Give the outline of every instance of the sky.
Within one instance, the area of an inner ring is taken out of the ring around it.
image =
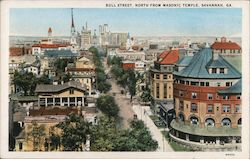
[[[240,36],[242,31],[242,10],[239,8],[160,8],[112,8],[74,8],[74,18],[76,30],[80,32],[83,26],[87,22],[89,27],[92,31],[96,29],[98,34],[99,25],[104,24],[108,24],[110,32],[118,31],[123,32],[128,32],[133,36]],[[10,9],[10,10],[10,35],[33,36],[47,36],[48,27],[51,27],[53,31],[53,36],[70,36],[71,18],[71,8],[14,8]]]

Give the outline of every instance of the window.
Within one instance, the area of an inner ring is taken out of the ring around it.
[[[230,113],[230,105],[223,105],[223,107],[222,108],[224,109],[222,109],[223,113]]]
[[[181,98],[184,94],[183,93],[183,91],[179,91],[179,95]]]
[[[184,105],[183,101],[180,101],[179,106],[179,110],[183,111],[184,109]]]
[[[210,101],[211,100],[213,99],[213,94],[209,93],[208,92],[207,97]]]
[[[231,124],[231,120],[228,118],[224,118],[221,123],[222,126],[230,126]]]
[[[224,100],[228,100],[229,98],[229,96],[225,95],[223,97]]]
[[[156,83],[156,98],[160,98],[159,97],[160,92],[159,94],[160,89],[159,91],[160,87],[159,89],[159,83]]]
[[[220,68],[220,74],[224,74],[224,68]]]
[[[242,125],[242,119],[240,118],[237,123],[239,127],[240,126]]]
[[[189,81],[186,81],[186,85],[189,85]]]
[[[226,85],[227,87],[232,86],[232,82],[226,82]]]
[[[206,86],[209,86],[209,82],[206,82]]]
[[[217,69],[216,68],[212,68],[212,73],[217,73]]]
[[[184,121],[185,119],[183,114],[179,114],[179,117],[180,121]]]
[[[191,117],[190,120],[191,124],[198,125],[199,122],[197,117]]]
[[[240,107],[240,105],[236,105],[235,107],[235,111],[236,113],[240,113],[241,112]]]
[[[220,87],[221,85],[221,83],[219,82],[217,82],[217,86]]]
[[[241,96],[239,95],[235,98],[240,99],[241,99]]]
[[[196,99],[197,97],[197,93],[196,92],[192,92],[192,99]]]
[[[213,105],[208,105],[207,110],[208,113],[213,113],[214,109],[213,111]]]
[[[200,86],[205,86],[205,83],[204,82],[200,82]]]
[[[70,94],[74,94],[74,89],[70,89]]]
[[[171,79],[171,75],[169,75],[168,78]]]
[[[192,103],[191,106],[191,112],[197,112],[197,104],[196,103]]]
[[[164,83],[164,98],[167,98],[167,85],[168,84]]]
[[[180,79],[180,84],[185,84],[185,81],[181,80]]]
[[[156,74],[156,79],[160,79],[160,75],[158,74]]]
[[[167,79],[168,76],[167,75],[163,75],[163,78],[166,79]]]
[[[214,119],[210,118],[207,118],[205,121],[205,125],[207,126],[214,127],[215,125],[215,123]]]

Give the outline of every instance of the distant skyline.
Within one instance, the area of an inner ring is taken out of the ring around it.
[[[118,8],[111,9],[109,8],[74,8],[74,19],[76,30],[80,32],[87,21],[89,29],[91,29],[93,33],[95,28],[99,34],[99,25],[108,24],[110,32],[129,32],[131,36],[223,36],[232,37],[241,36],[242,28],[242,10],[239,8],[217,8],[180,8],[182,9],[164,8],[159,9],[153,8]],[[70,8],[31,8],[33,9],[25,8],[10,9],[10,36],[47,36],[48,27],[51,27],[53,31],[53,36],[70,36],[71,18],[71,13]]]

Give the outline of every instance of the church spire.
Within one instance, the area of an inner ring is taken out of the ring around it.
[[[73,8],[71,8],[71,14],[72,22],[71,27],[74,28],[75,26],[74,25],[73,12]]]

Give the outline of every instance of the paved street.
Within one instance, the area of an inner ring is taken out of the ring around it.
[[[158,142],[158,146],[159,146],[157,150],[159,152],[169,152],[173,151],[173,150],[170,145],[169,145],[167,140],[163,136],[161,132],[155,125],[148,115],[150,111],[150,108],[146,106],[134,105],[133,104],[133,109],[134,111],[137,115],[138,119],[139,119],[143,120],[146,125],[149,129],[152,135],[153,139],[154,139]]]
[[[115,97],[114,95],[115,100],[119,107],[120,108],[119,115],[122,119],[122,126],[125,128],[129,128],[129,122],[133,119],[134,115],[133,109],[132,108],[132,104],[130,103],[130,99],[126,98],[125,95],[121,94],[120,92],[121,88],[117,85],[115,80],[113,79],[108,81],[112,84],[112,91],[111,89],[110,93],[115,93]]]

